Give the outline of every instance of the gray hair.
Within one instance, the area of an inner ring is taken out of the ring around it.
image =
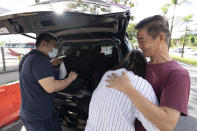
[[[143,28],[146,29],[149,35],[152,36],[153,40],[154,39],[161,33],[164,33],[165,34],[165,38],[166,44],[168,44],[169,38],[170,37],[169,26],[168,22],[163,16],[157,15],[153,15],[155,16],[148,17],[142,20],[136,25],[135,29],[139,29],[138,30]]]

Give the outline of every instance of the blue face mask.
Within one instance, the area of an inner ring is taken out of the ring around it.
[[[50,58],[55,58],[56,57],[58,53],[58,49],[54,48],[53,49],[51,52],[48,52]]]

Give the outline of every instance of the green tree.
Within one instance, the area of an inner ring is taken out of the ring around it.
[[[180,5],[187,2],[187,0],[183,0],[179,2],[177,1],[179,0],[171,0],[171,5],[173,6],[173,10],[171,22],[170,33],[170,37],[168,46],[168,50],[171,46],[171,38],[174,24],[175,12],[177,5]]]
[[[108,0],[115,3],[118,3],[131,7],[129,8],[134,7],[134,3],[132,1],[134,0]]]
[[[174,16],[176,7],[178,3],[178,0],[172,0],[172,5],[174,6],[173,13],[171,21],[170,33],[170,37],[168,46],[168,50],[171,46],[171,39],[173,27],[174,21]]]
[[[168,4],[164,4],[161,8],[163,15],[164,16],[166,16],[168,12],[170,6],[171,6],[168,2]]]
[[[137,29],[136,31],[135,26],[137,25],[130,23],[129,24],[126,31],[128,35],[128,39],[132,42],[130,43],[136,43],[137,41]]]
[[[184,23],[186,24],[185,31],[184,39],[183,44],[181,55],[181,57],[183,57],[185,44],[186,44],[186,38],[188,29],[188,25],[191,21],[192,22],[193,15],[191,14],[183,18]]]
[[[176,41],[176,39],[172,39],[171,41],[171,45],[172,47],[176,46],[177,39]]]
[[[197,46],[197,35],[194,36],[195,41],[194,45]]]
[[[4,41],[0,41],[0,46],[3,46],[5,42]]]
[[[195,43],[195,38],[193,34],[190,34],[189,36],[189,40],[192,46],[193,45],[194,47]]]

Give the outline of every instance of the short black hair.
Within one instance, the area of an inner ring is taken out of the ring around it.
[[[146,29],[149,35],[152,36],[153,40],[154,39],[161,33],[164,33],[165,34],[165,38],[166,44],[168,43],[170,35],[169,29],[169,25],[167,20],[165,19],[166,18],[160,15],[153,15],[155,16],[148,17],[142,20],[136,25],[135,29],[144,29],[142,28]]]
[[[134,49],[132,51],[127,54],[122,62],[114,68],[112,69],[116,69],[114,70],[124,68],[129,71],[133,71],[135,75],[137,75],[141,77],[145,78],[146,71],[147,61],[142,52],[138,50]],[[132,69],[131,67],[132,65]]]
[[[35,43],[36,47],[39,47],[41,43],[42,39],[43,40],[47,42],[52,41],[50,40],[55,40],[57,43],[58,40],[56,36],[51,33],[46,32],[42,33],[39,35],[38,36],[36,39],[36,45]]]

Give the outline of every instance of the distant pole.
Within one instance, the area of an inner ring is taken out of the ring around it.
[[[35,3],[39,3],[41,1],[39,0],[35,0]]]
[[[3,62],[3,69],[4,73],[6,70],[5,57],[4,53],[4,49],[5,48],[1,47],[2,58]]]

